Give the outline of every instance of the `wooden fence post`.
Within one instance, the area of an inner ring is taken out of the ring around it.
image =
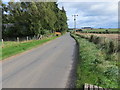
[[[28,35],[27,37],[27,42],[28,40]]]
[[[17,42],[19,42],[19,37],[17,37]]]
[[[4,45],[4,40],[2,38],[2,48]]]

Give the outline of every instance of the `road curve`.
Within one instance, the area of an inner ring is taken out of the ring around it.
[[[76,44],[75,40],[71,37],[70,37],[69,33],[66,34],[50,42],[36,48],[31,50],[28,52],[19,55],[9,59],[2,62],[2,88],[65,88],[68,82],[67,82],[70,75],[70,73],[72,69],[72,65],[74,61],[75,57],[75,50]]]

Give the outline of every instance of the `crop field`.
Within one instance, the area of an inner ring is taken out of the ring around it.
[[[97,32],[95,31],[101,32],[105,32],[107,30],[112,32],[116,31],[120,31],[119,30],[115,28],[116,29],[93,29],[91,30],[83,29],[83,31],[93,32],[91,31],[95,32],[93,31]]]
[[[78,32],[75,34],[86,35],[88,36],[93,35],[101,37],[104,37],[112,39],[120,39],[119,36],[119,34],[101,34],[89,33],[80,33]]]

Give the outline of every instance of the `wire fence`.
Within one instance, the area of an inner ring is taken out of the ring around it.
[[[5,46],[3,45],[7,42],[24,42],[34,40],[39,40],[52,37],[52,36],[56,36],[54,35],[42,35],[38,36],[29,36],[21,37],[17,37],[7,38],[1,39],[1,44],[3,48]]]

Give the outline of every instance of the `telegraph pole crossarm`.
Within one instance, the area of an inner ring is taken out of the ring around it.
[[[76,17],[79,15],[72,15],[74,19],[74,30],[76,33]]]

